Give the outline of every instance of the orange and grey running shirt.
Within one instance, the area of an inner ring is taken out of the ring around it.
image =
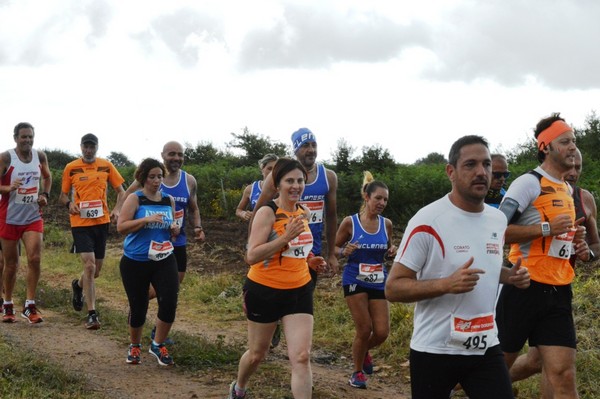
[[[8,224],[15,225],[28,225],[42,219],[37,200],[40,194],[39,189],[39,185],[41,177],[41,165],[37,151],[32,149],[32,158],[29,163],[25,163],[20,160],[14,149],[8,149],[11,160],[6,172],[1,178],[1,184],[9,186],[16,180],[21,179],[21,185],[15,190],[10,191],[10,193],[2,196],[0,200],[0,220]]]
[[[62,193],[68,193],[73,189],[74,191],[72,200],[80,207],[80,214],[70,215],[71,227],[82,227],[110,223],[110,215],[107,203],[107,192],[108,182],[115,189],[124,183],[124,180],[112,163],[105,159],[97,158],[93,163],[86,163],[80,158],[67,164],[63,172],[62,181]]]
[[[247,277],[254,282],[269,287],[277,289],[291,289],[301,287],[307,284],[311,279],[308,268],[307,259],[313,244],[313,237],[308,224],[308,220],[304,220],[305,229],[300,235],[291,241],[279,251],[269,258],[251,265]],[[305,214],[305,209],[298,205],[296,211],[292,212],[287,212],[280,208],[271,200],[266,206],[270,207],[274,211],[276,219],[271,232],[267,241],[272,241],[285,233],[286,226],[289,218]]]
[[[539,167],[532,172],[524,174],[516,179],[510,186],[503,200],[511,198],[519,204],[518,210],[522,215],[513,223],[517,225],[533,225],[548,222],[560,214],[568,214],[575,222],[575,209],[570,186],[561,179],[554,178]],[[532,280],[541,283],[552,285],[566,285],[571,283],[574,277],[574,272],[569,262],[574,232],[561,235],[542,237],[527,242],[511,244],[509,259],[514,265],[518,258],[522,257],[522,266],[527,266]]]

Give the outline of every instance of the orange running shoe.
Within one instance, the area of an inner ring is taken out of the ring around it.
[[[43,318],[39,315],[35,304],[31,304],[29,305],[23,309],[21,316],[29,321],[30,324],[35,324],[43,322]]]

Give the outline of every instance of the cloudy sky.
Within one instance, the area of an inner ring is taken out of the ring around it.
[[[0,0],[0,125],[4,149],[13,147],[12,130],[17,121],[30,121],[36,128],[36,148],[60,149],[78,155],[80,136],[91,131],[100,137],[100,157],[119,150],[136,162],[147,156],[158,157],[165,141],[176,140],[194,145],[207,141],[222,149],[243,128],[288,144],[293,130],[307,126],[317,135],[320,159],[329,159],[342,138],[359,152],[363,146],[382,145],[401,163],[410,163],[432,152],[447,153],[452,141],[465,134],[482,134],[489,139],[492,149],[505,152],[528,139],[537,120],[557,110],[574,126],[583,127],[587,115],[600,108],[600,55],[595,42],[600,35],[600,1],[586,0],[393,1],[389,0],[241,1]]]

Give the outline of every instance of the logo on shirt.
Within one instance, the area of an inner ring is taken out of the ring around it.
[[[486,246],[486,253],[492,255],[499,255],[500,253],[500,249],[499,244],[495,243],[487,243]]]
[[[466,253],[470,251],[470,246],[468,245],[456,245],[452,248],[454,249],[456,253]]]
[[[552,206],[554,207],[558,207],[563,208],[564,206],[564,202],[562,200],[558,199],[554,199],[553,201],[552,199]]]

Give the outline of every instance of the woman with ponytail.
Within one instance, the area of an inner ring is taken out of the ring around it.
[[[352,346],[352,353],[354,368],[348,383],[353,387],[367,389],[365,374],[373,374],[373,364],[369,350],[383,343],[389,334],[389,309],[384,290],[387,272],[384,262],[385,256],[395,257],[397,247],[391,244],[392,232],[392,222],[381,215],[388,203],[389,193],[387,186],[381,182],[375,180],[368,170],[364,175],[361,193],[364,200],[359,213],[344,218],[337,232],[336,239],[336,252],[339,258],[347,257],[347,261],[342,274],[342,282],[345,298],[355,325],[356,331]]]

